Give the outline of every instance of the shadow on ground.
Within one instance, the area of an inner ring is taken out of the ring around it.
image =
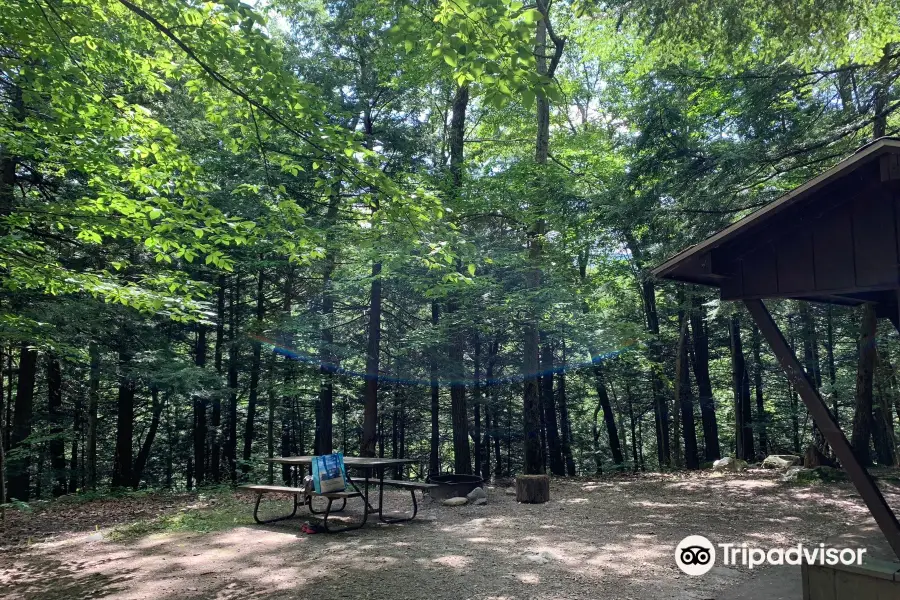
[[[4,597],[49,600],[68,598],[162,599],[313,598],[324,600],[343,598],[522,600],[528,598],[596,599],[600,598],[684,600],[732,597],[730,591],[750,584],[765,571],[719,566],[704,577],[689,577],[678,570],[673,561],[674,546],[686,535],[703,534],[715,542],[746,542],[765,547],[820,542],[843,532],[850,544],[870,542],[872,522],[852,488],[846,485],[799,487],[785,485],[768,475],[752,474],[723,477],[670,475],[606,481],[554,481],[550,504],[519,505],[501,489],[491,490],[488,506],[448,508],[427,503],[413,523],[390,526],[372,524],[361,530],[332,536],[301,534],[299,528],[308,515],[271,525],[241,525],[209,534],[183,533],[154,534],[126,542],[96,541],[96,535],[37,545],[15,555],[0,556],[0,582]],[[398,509],[409,496],[391,494],[388,502]],[[895,488],[884,488],[893,505],[899,504]]]

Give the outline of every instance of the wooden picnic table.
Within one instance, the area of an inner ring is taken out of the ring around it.
[[[351,466],[366,469],[375,469],[406,464],[415,464],[420,461],[418,459],[400,458],[359,457],[349,456],[344,456],[344,464],[349,467]],[[295,466],[310,465],[315,456],[302,456],[276,457],[265,460],[275,463]]]
[[[347,477],[350,484],[364,499],[366,514],[377,512],[380,521],[390,524],[408,521],[413,519],[417,513],[418,506],[414,491],[426,489],[432,485],[426,483],[396,480],[385,480],[385,469],[399,465],[412,464],[418,463],[418,459],[344,456],[344,466],[349,468],[357,469],[363,472],[363,479]],[[397,517],[385,516],[383,508],[383,494],[385,485],[409,489],[412,497],[413,507],[412,517]],[[305,455],[301,456],[274,457],[265,460],[273,463],[297,467],[311,465],[315,456]],[[373,507],[369,500],[369,488],[370,482],[378,486],[378,507]],[[309,510],[315,514],[311,502],[308,502]],[[372,480],[371,475],[374,470],[378,478]],[[358,488],[357,483],[363,483],[363,489]]]

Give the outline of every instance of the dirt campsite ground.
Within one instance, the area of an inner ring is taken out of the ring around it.
[[[555,480],[546,505],[518,505],[502,485],[490,487],[487,506],[444,507],[426,500],[417,520],[405,525],[373,525],[341,535],[304,535],[299,528],[309,515],[270,525],[253,525],[251,498],[225,491],[203,495],[145,495],[109,500],[56,502],[30,512],[8,511],[0,532],[0,598],[52,600],[74,598],[159,599],[337,598],[522,600],[527,599],[721,599],[777,566],[751,570],[718,565],[704,577],[684,576],[674,563],[674,546],[688,534],[702,534],[716,542],[746,542],[768,548],[819,542],[838,534],[872,530],[873,522],[850,484],[835,483],[806,486],[781,482],[773,472],[753,471],[740,474],[650,475],[591,480]],[[900,507],[900,487],[881,482],[889,502]],[[390,492],[388,503],[400,510],[409,495]]]

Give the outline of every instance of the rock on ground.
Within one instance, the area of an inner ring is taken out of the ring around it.
[[[847,477],[843,470],[832,467],[826,466],[820,466],[810,469],[804,469],[797,474],[797,481],[801,483],[808,483],[821,481],[826,482],[845,481]]]
[[[810,483],[819,482],[837,482],[847,480],[846,473],[840,469],[826,466],[821,466],[809,469],[797,466],[787,468],[781,480],[785,482]]]
[[[478,498],[473,501],[473,505],[477,506],[486,505],[488,500],[485,496],[484,498]]]
[[[449,498],[442,501],[442,505],[452,507],[461,506],[467,504],[468,502],[467,498],[463,497],[456,497],[452,498]]]
[[[762,463],[762,468],[787,469],[800,464],[801,460],[800,456],[790,455],[768,455]]]
[[[514,496],[516,495],[516,491],[514,487],[510,487],[505,489],[505,495],[510,496]]]
[[[747,462],[739,459],[735,459],[731,457],[727,457],[717,460],[713,464],[713,470],[718,471],[731,471],[738,472],[746,470],[748,466]]]
[[[487,494],[485,490],[481,487],[475,487],[466,497],[470,502],[474,502],[479,499],[487,499]]]
[[[785,472],[781,478],[781,481],[786,482],[794,482],[798,480],[799,474],[805,470],[803,467],[798,466],[794,466],[788,468]]]

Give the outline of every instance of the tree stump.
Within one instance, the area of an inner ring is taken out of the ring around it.
[[[524,503],[544,503],[549,501],[550,489],[549,485],[550,481],[548,475],[520,475],[516,477],[516,501]]]
[[[813,468],[821,466],[836,467],[836,463],[821,452],[814,444],[810,444],[808,447],[803,459],[803,466],[807,468]]]

